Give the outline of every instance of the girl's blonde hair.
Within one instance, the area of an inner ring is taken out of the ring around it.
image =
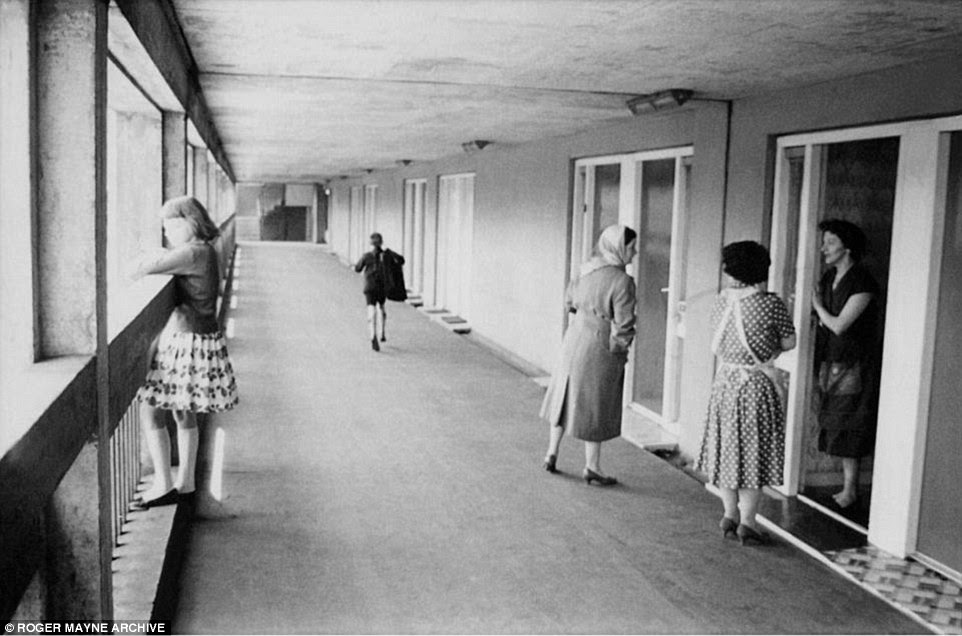
[[[181,196],[169,200],[162,206],[161,215],[163,219],[182,218],[186,220],[192,228],[195,236],[205,241],[213,240],[219,236],[219,230],[210,217],[206,209],[196,198],[189,196]]]

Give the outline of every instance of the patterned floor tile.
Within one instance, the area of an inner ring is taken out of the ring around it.
[[[825,553],[829,559],[850,576],[871,587],[894,604],[913,612],[929,625],[935,631],[945,634],[962,635],[962,589],[959,584],[915,561],[897,558],[871,546]]]

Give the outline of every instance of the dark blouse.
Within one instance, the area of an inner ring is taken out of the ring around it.
[[[828,312],[835,316],[839,315],[851,296],[861,293],[870,293],[874,297],[864,311],[844,333],[837,335],[823,325],[819,327],[819,343],[818,348],[821,360],[831,362],[854,362],[873,358],[878,347],[878,321],[877,301],[880,290],[878,283],[864,267],[856,263],[845,274],[834,289],[832,288],[836,270],[832,268],[825,272],[820,281],[821,299]]]
[[[174,276],[176,308],[171,318],[172,327],[175,331],[190,332],[205,334],[218,331],[216,316],[216,306],[219,290],[219,269],[216,251],[213,246],[205,242],[192,242],[166,251],[144,267],[145,272],[151,274],[169,274]]]

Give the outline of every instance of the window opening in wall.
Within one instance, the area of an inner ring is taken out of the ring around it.
[[[107,258],[108,328],[113,334],[137,311],[145,300],[132,290],[135,286],[132,278],[143,252],[162,245],[162,227],[158,212],[163,202],[162,167],[162,128],[161,113],[116,64],[111,61],[108,65],[107,132],[106,146],[107,184]]]

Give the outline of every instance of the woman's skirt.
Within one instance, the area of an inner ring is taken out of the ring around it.
[[[223,335],[219,331],[207,334],[180,332],[162,335],[152,360],[145,384],[138,391],[137,398],[147,404],[161,409],[187,411],[198,413],[220,412],[232,409],[239,402],[235,378]]]
[[[771,379],[762,372],[723,364],[718,368],[710,397],[707,420],[696,468],[706,474],[710,483],[719,487],[738,489],[781,484],[783,479],[784,453],[784,415],[780,397]]]
[[[819,385],[821,400],[819,419],[818,450],[832,456],[858,458],[866,456],[874,449],[878,399],[878,380],[872,364],[857,361],[851,363],[823,362],[819,369]]]

